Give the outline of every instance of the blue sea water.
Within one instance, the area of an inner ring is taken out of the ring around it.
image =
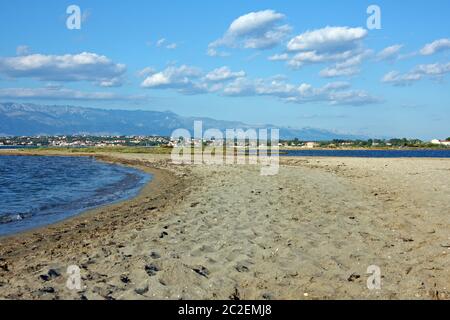
[[[433,149],[410,150],[317,150],[311,149],[313,150],[283,150],[283,154],[280,153],[280,156],[299,157],[348,157],[371,158],[450,158],[450,149],[439,149],[431,150]]]
[[[88,209],[130,198],[137,195],[142,187],[151,179],[150,175],[136,169],[118,165],[100,162],[91,157],[56,157],[34,156],[0,156],[0,236],[8,235],[51,224],[78,214]]]

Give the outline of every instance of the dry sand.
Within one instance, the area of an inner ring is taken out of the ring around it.
[[[438,159],[283,158],[278,176],[262,177],[258,166],[245,165],[223,166],[175,166],[164,156],[137,154],[111,154],[101,159],[131,164],[153,173],[156,177],[135,199],[89,212],[67,221],[52,226],[0,240],[0,298],[39,299],[224,299],[450,299],[450,160]],[[65,285],[67,278],[66,270],[69,265],[78,265],[81,269],[83,290],[71,291]],[[380,266],[382,278],[381,290],[368,290],[366,283],[368,278],[367,269],[370,265]]]

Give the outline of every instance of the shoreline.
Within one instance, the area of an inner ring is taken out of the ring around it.
[[[12,261],[27,259],[28,255],[37,252],[44,255],[53,254],[63,248],[60,243],[71,244],[73,250],[83,251],[82,239],[92,239],[93,235],[103,237],[107,239],[109,234],[120,228],[124,230],[131,227],[136,220],[158,218],[165,210],[176,205],[167,201],[170,196],[180,196],[184,194],[186,179],[178,177],[169,170],[144,161],[124,159],[119,156],[100,154],[47,154],[22,152],[17,156],[56,156],[93,157],[99,161],[131,167],[152,175],[152,179],[140,190],[139,194],[132,198],[90,209],[74,216],[52,224],[35,228],[14,234],[0,237],[0,291],[3,287],[2,278],[2,271],[10,270]],[[144,212],[134,209],[139,207],[145,210]],[[5,154],[0,151],[0,156],[13,154]]]
[[[100,155],[72,155],[66,154],[62,155],[58,154],[22,154],[5,154],[0,151],[0,156],[31,156],[54,157],[86,157],[93,158],[97,161],[113,165],[117,165],[137,169],[142,172],[150,175],[150,180],[145,183],[139,190],[137,194],[131,197],[117,200],[109,203],[102,204],[98,206],[87,208],[78,213],[53,223],[34,227],[26,230],[11,234],[4,235],[0,235],[0,241],[13,237],[18,237],[25,236],[39,232],[51,227],[56,227],[59,225],[78,217],[82,218],[84,215],[88,215],[90,214],[95,215],[97,211],[106,210],[109,208],[113,209],[115,205],[125,204],[127,202],[136,199],[141,196],[146,188],[148,188],[154,179],[154,174],[155,170],[142,165],[128,164],[125,163],[118,158],[113,158],[103,157]]]

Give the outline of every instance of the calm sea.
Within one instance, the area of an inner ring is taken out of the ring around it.
[[[372,158],[450,158],[450,149],[441,149],[437,150],[283,150],[283,154],[279,156],[302,157],[349,157]]]
[[[141,188],[151,179],[150,175],[135,169],[118,165],[107,164],[88,157],[55,157],[33,156],[0,156],[0,236],[7,235],[46,225],[60,221],[92,208],[126,199],[137,195]]]

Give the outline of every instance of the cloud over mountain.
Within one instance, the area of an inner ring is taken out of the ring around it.
[[[398,59],[400,50],[404,47],[400,44],[396,44],[396,45],[389,46],[385,48],[376,55],[376,59],[379,61],[393,61]]]
[[[287,82],[285,78],[280,79],[280,77],[256,78],[254,79],[247,77],[245,71],[233,71],[229,68],[225,66],[205,73],[198,68],[183,65],[179,67],[170,66],[161,71],[150,74],[142,83],[142,87],[150,89],[174,89],[181,93],[190,95],[195,94],[215,93],[224,96],[234,97],[255,96],[268,96],[280,99],[285,102],[291,102],[301,104],[311,102],[325,102],[330,104],[349,105],[359,105],[370,104],[380,102],[379,99],[362,90],[352,90],[350,84],[346,82],[332,82],[322,87],[316,88],[309,84],[304,83],[296,84]]]
[[[393,71],[389,72],[382,78],[382,82],[394,85],[395,86],[407,86],[426,78],[434,79],[439,80],[447,74],[450,73],[450,63],[436,63],[432,64],[422,64],[417,66],[410,71],[406,73],[401,73],[397,71]]]
[[[87,52],[84,52],[79,54],[53,55],[33,54],[14,57],[0,57],[0,74],[12,78],[30,78],[42,81],[84,81],[91,82],[104,87],[109,87],[121,85],[127,67],[123,64],[117,64],[105,56]]]
[[[430,55],[432,55],[441,51],[448,50],[450,49],[450,39],[448,38],[443,38],[445,39],[440,39],[432,42],[432,43],[427,44],[420,50],[420,54],[425,56]]]

